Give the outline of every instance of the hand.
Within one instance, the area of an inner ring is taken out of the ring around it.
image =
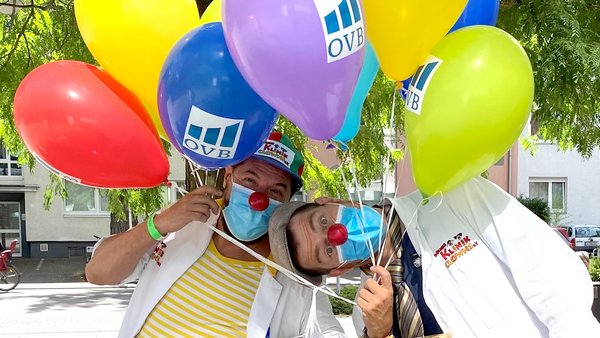
[[[385,337],[392,331],[393,319],[393,290],[391,276],[389,272],[384,268],[380,266],[374,266],[369,269],[377,276],[379,276],[379,282],[373,279],[368,279],[363,288],[359,292],[358,305],[362,311],[363,320],[367,329],[368,336],[372,338]]]
[[[211,196],[220,197],[223,193],[215,187],[209,186],[202,186],[189,193],[165,210],[155,216],[154,222],[155,226],[160,233],[164,235],[179,230],[192,221],[206,222],[210,218],[211,213],[218,214],[220,208]]]

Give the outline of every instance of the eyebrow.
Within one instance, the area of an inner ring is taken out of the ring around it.
[[[309,213],[309,222],[310,226],[313,231],[313,233],[317,233],[317,231],[315,228],[314,221],[316,217],[318,222],[318,212],[319,208],[318,207],[308,211]],[[315,257],[317,261],[317,263],[322,264],[323,264],[322,258],[320,254],[320,249],[318,245],[315,245],[314,249],[315,251]],[[319,243],[314,243],[317,244]]]

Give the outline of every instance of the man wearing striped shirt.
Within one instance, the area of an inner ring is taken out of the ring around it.
[[[304,162],[302,156],[285,135],[273,132],[263,146],[250,158],[238,165],[226,168],[223,190],[207,186],[196,189],[162,212],[149,217],[147,221],[124,233],[108,237],[98,242],[86,271],[88,281],[98,284],[117,284],[140,279],[130,302],[119,336],[127,337],[291,337],[303,335],[307,324],[312,295],[312,290],[268,269],[261,263],[241,249],[213,232],[209,224],[235,237],[256,252],[266,257],[271,255],[267,233],[269,216],[278,204],[289,200],[302,185],[301,176]],[[323,337],[344,337],[343,330],[333,315],[328,299],[320,292],[316,301],[318,322]]]

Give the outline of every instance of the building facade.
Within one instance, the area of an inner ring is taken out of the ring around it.
[[[37,165],[32,173],[28,168],[20,168],[15,157],[10,156],[2,146],[0,150],[0,242],[6,249],[13,239],[19,239],[20,244],[17,248],[15,255],[30,258],[85,256],[87,248],[93,245],[98,239],[94,236],[101,237],[110,234],[110,214],[108,210],[108,199],[102,190],[65,182],[68,197],[64,200],[57,196],[53,196],[53,202],[47,211],[44,206],[44,193],[50,181],[50,172],[41,165]],[[169,179],[176,182],[183,182],[185,177],[184,162],[180,156],[170,157],[171,173]],[[175,189],[164,187],[166,202],[172,200],[175,195]]]

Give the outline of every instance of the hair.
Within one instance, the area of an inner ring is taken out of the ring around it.
[[[331,270],[324,268],[310,268],[302,267],[299,263],[298,258],[299,256],[298,247],[303,244],[294,235],[291,229],[292,220],[295,216],[313,209],[321,205],[314,203],[309,203],[300,207],[294,211],[290,217],[286,226],[286,238],[288,242],[289,252],[291,262],[296,269],[300,272],[306,275],[311,276],[322,276],[328,274]]]

